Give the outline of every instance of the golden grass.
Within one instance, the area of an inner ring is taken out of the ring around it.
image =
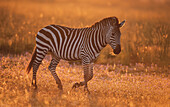
[[[170,17],[168,13],[169,9],[169,2],[165,0],[164,2],[136,1],[131,0],[125,1],[109,1],[97,0],[90,1],[86,0],[68,1],[70,0],[58,1],[53,0],[49,2],[45,0],[41,2],[38,0],[34,1],[30,1],[26,0],[22,1],[0,1],[0,10],[1,14],[0,19],[0,52],[4,54],[21,54],[27,52],[32,52],[33,48],[35,45],[35,37],[38,31],[43,27],[50,24],[58,24],[70,27],[84,27],[89,26],[102,19],[109,16],[114,16],[118,17],[120,21],[126,19],[125,27],[121,28],[122,35],[121,40],[122,48],[122,52],[114,59],[109,53],[113,50],[108,46],[102,51],[98,61],[98,63],[110,63],[119,62],[123,64],[128,64],[138,62],[146,63],[147,64],[156,63],[159,65],[169,65],[168,61],[169,57],[169,45],[170,23],[169,19]]]
[[[139,106],[160,106],[167,107],[170,105],[169,101],[170,85],[170,81],[168,73],[167,75],[168,68],[160,68],[155,65],[149,66],[144,66],[144,64],[137,64],[134,66],[124,66],[119,64],[111,65],[102,65],[96,64],[94,67],[94,76],[92,80],[88,83],[89,89],[91,93],[87,94],[82,87],[75,89],[70,89],[75,82],[79,82],[83,80],[83,71],[81,66],[75,65],[70,65],[65,61],[61,61],[58,66],[56,70],[62,82],[64,91],[60,92],[55,83],[55,81],[50,72],[47,68],[48,68],[50,57],[48,56],[44,59],[42,64],[39,69],[37,75],[37,81],[38,89],[34,90],[31,86],[32,71],[28,76],[24,68],[26,67],[31,56],[31,54],[24,54],[26,55],[11,57],[12,56],[5,57],[1,57],[1,61],[0,70],[1,70],[0,77],[1,86],[0,87],[0,105],[3,106],[65,106],[92,106],[96,107],[101,106],[128,106],[132,107]]]
[[[132,107],[141,106],[155,106],[170,107],[170,92],[169,67],[170,63],[169,60],[170,56],[169,51],[170,29],[169,0],[158,1],[160,0],[143,0],[139,1],[133,0],[122,0],[124,1],[116,0],[112,1],[100,0],[53,0],[49,1],[45,0],[18,0],[10,1],[0,0],[0,54],[0,106],[70,106],[92,106],[96,107],[111,106],[128,106]],[[86,27],[108,16],[114,16],[118,17],[120,21],[126,19],[126,25],[121,29],[122,35],[121,39],[122,51],[119,55],[113,57],[111,47],[107,46],[101,53],[94,67],[94,78],[88,83],[91,94],[90,95],[83,91],[83,87],[72,90],[71,87],[75,82],[79,82],[83,80],[83,71],[81,66],[67,63],[66,61],[61,61],[56,70],[62,81],[64,90],[61,94],[54,80],[48,69],[50,58],[48,55],[39,68],[37,75],[37,80],[38,90],[36,91],[31,88],[32,71],[29,75],[26,74],[25,69],[31,57],[31,53],[35,45],[35,37],[37,32],[43,27],[50,24],[58,24],[70,27]],[[14,54],[12,55],[6,55],[8,54]]]

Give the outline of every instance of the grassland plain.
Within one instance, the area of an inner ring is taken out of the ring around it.
[[[82,107],[92,106],[97,107],[104,107],[102,106],[111,107],[109,106],[118,107],[141,107],[139,106],[153,107],[157,106],[168,107],[170,106],[170,79],[168,73],[168,68],[161,68],[155,65],[149,66],[144,66],[144,64],[139,63],[135,65],[125,66],[120,64],[110,65],[104,65],[96,64],[94,67],[94,78],[88,83],[91,94],[87,94],[82,87],[75,89],[71,89],[72,85],[76,82],[83,81],[83,70],[81,66],[77,65],[70,65],[64,61],[60,62],[56,70],[62,82],[64,91],[61,93],[57,87],[56,83],[51,74],[48,70],[49,60],[50,62],[50,56],[47,56],[43,61],[37,74],[37,80],[38,90],[31,89],[31,82],[32,74],[25,74],[25,67],[30,59],[31,54],[27,54],[19,56],[15,56],[1,57],[0,74],[0,104],[2,107],[9,106],[43,106],[41,107],[52,106],[75,107],[75,106]]]
[[[102,0],[44,0],[0,0],[0,79],[0,106],[70,106],[93,106],[97,107],[106,106],[126,106],[130,107],[139,106],[155,106],[170,107],[170,82],[169,75],[170,73],[169,68],[170,63],[169,61],[170,55],[169,53],[170,49],[169,45],[170,41],[170,16],[169,12],[170,8],[170,2],[167,0],[110,0],[106,1]],[[65,90],[62,93],[58,90],[54,80],[47,68],[50,60],[50,56],[47,56],[40,67],[37,74],[38,84],[38,90],[34,91],[31,87],[31,82],[32,74],[27,75],[25,69],[31,57],[31,53],[35,45],[35,37],[37,32],[43,27],[50,24],[58,24],[70,27],[86,27],[108,16],[117,16],[120,21],[126,19],[126,25],[121,29],[122,35],[121,40],[122,48],[122,52],[116,56],[112,55],[112,50],[110,46],[104,48],[96,62],[94,69],[94,78],[89,83],[90,95],[84,92],[83,87],[73,90],[71,90],[72,85],[76,82],[83,80],[83,73],[81,65],[70,64],[65,61],[61,61],[58,66],[56,71],[61,79]]]
[[[167,0],[160,2],[154,2],[154,0],[148,1],[141,1],[125,0],[119,1],[117,0],[113,1],[109,0],[106,2],[102,0],[92,0],[94,1],[86,0],[61,0],[63,1],[55,0],[50,1],[46,0],[41,1],[37,0],[34,1],[22,0],[11,1],[1,0],[0,7],[0,14],[1,12],[0,21],[0,53],[7,54],[22,54],[26,52],[32,52],[35,45],[35,37],[38,31],[43,27],[50,24],[58,24],[70,27],[84,27],[89,26],[102,19],[109,16],[114,16],[118,17],[120,21],[126,19],[126,25],[121,29],[122,35],[121,40],[122,48],[122,52],[117,57],[113,57],[108,53],[112,52],[111,47],[107,46],[101,53],[99,60],[96,61],[99,63],[110,63],[119,62],[123,64],[128,64],[132,63],[141,62],[147,64],[156,63],[159,65],[168,65],[170,64],[168,60],[170,57],[169,50],[170,35],[170,22],[169,20],[170,16],[168,11],[170,10],[169,3]]]

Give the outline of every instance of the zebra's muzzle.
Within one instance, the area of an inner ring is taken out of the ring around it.
[[[113,54],[119,54],[121,51],[121,47],[118,43],[116,46],[116,47],[113,52],[115,53]]]

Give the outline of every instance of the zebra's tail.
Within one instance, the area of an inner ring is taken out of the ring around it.
[[[28,74],[33,66],[33,63],[36,57],[36,52],[37,54],[36,50],[36,47],[35,47],[33,52],[31,60],[26,70],[26,71]]]

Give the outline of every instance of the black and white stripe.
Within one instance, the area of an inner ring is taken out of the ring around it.
[[[120,33],[119,27],[122,25],[118,23],[118,19],[115,17],[110,17],[102,20],[96,23],[90,27],[84,28],[70,28],[58,25],[50,25],[43,28],[37,33],[36,40],[36,46],[30,63],[27,69],[28,73],[30,70],[32,66],[33,68],[33,82],[34,80],[33,85],[36,86],[36,73],[40,64],[45,56],[50,51],[52,55],[52,59],[49,68],[60,89],[62,89],[61,81],[60,80],[55,71],[55,69],[60,60],[60,59],[69,60],[82,60],[82,62],[84,70],[84,81],[79,83],[75,83],[72,87],[76,87],[84,85],[87,90],[87,83],[93,76],[93,65],[91,64],[93,61],[99,54],[102,49],[108,44],[110,44],[113,49],[118,51],[113,51],[119,53],[120,49],[118,50],[120,47]],[[117,44],[119,47],[117,48]]]

